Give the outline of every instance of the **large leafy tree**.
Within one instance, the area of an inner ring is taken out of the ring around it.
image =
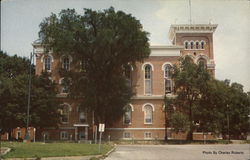
[[[215,79],[211,77],[204,64],[194,64],[190,56],[180,58],[180,65],[175,65],[172,71],[173,77],[175,84],[175,92],[177,96],[172,103],[177,106],[178,110],[183,112],[187,114],[189,119],[189,130],[188,139],[192,141],[192,134],[195,129],[199,131],[206,132],[221,133],[224,135],[228,134],[228,130],[230,135],[236,138],[240,138],[240,134],[246,135],[248,129],[248,125],[247,116],[249,113],[249,96],[243,91],[243,87],[241,84],[235,83],[230,84],[230,80],[220,81]],[[174,116],[177,122],[182,120],[179,116]],[[172,127],[179,129],[177,123]]]
[[[241,138],[245,136],[248,131],[248,123],[249,105],[250,107],[249,98],[243,90],[243,85],[236,83],[229,84],[229,80],[223,81],[215,80],[209,81],[209,86],[206,92],[201,92],[202,96],[199,102],[199,109],[197,113],[197,118],[199,119],[200,123],[199,129],[206,132],[211,131],[209,132],[221,133],[224,135],[229,134],[235,138]]]
[[[0,111],[0,128],[2,129],[2,133],[7,132],[11,133],[11,130],[17,127],[25,127],[27,118],[27,108],[28,86],[28,73],[30,61],[25,58],[23,58],[16,56],[10,56],[5,53],[0,52]],[[39,76],[34,75],[34,66],[32,66],[32,81],[30,117],[30,125],[37,128],[41,128],[51,126],[56,126],[59,122],[60,118],[58,112],[59,106],[56,100],[56,96],[55,85],[49,80],[49,76],[46,72]]]
[[[207,82],[209,81],[210,77],[210,76],[205,67],[202,63],[198,65],[195,64],[190,56],[185,56],[180,58],[180,62],[179,64],[174,66],[173,69],[172,73],[175,86],[175,92],[177,96],[175,100],[175,105],[179,106],[179,110],[185,113],[187,113],[189,120],[189,125],[188,140],[192,140],[192,135],[195,128],[195,116],[197,109],[199,100],[201,96],[201,90],[206,90],[207,86]]]
[[[222,129],[222,128],[225,124],[221,123],[221,120],[225,118],[224,109],[226,105],[227,99],[228,101],[227,94],[227,87],[223,81],[212,80],[207,83],[207,87],[206,88],[201,90],[200,93],[200,99],[199,99],[197,108],[196,113],[196,119],[199,123],[198,130],[204,132],[210,132],[221,133]]]
[[[53,48],[54,54],[60,55],[71,55],[73,58],[73,63],[75,67],[71,72],[60,72],[62,76],[72,78],[71,87],[71,96],[73,97],[82,99],[81,106],[90,111],[94,112],[96,123],[100,122],[111,123],[120,118],[124,111],[124,106],[129,102],[132,95],[133,95],[132,88],[128,85],[126,77],[124,74],[124,69],[128,65],[132,65],[139,61],[143,61],[143,59],[149,56],[150,52],[148,40],[148,33],[143,30],[142,26],[138,20],[132,16],[121,11],[115,11],[112,7],[103,11],[94,11],[90,9],[85,9],[85,13],[82,15],[76,13],[74,9],[63,10],[57,15],[53,14],[45,19],[40,25],[44,45],[48,48]],[[81,72],[78,71],[81,67]]]
[[[246,136],[247,132],[249,132],[249,125],[248,116],[250,113],[250,99],[248,95],[243,91],[243,87],[241,84],[237,83],[231,83],[230,87],[229,85],[228,104],[226,109],[225,107],[225,111],[228,112],[229,126],[229,133],[232,137],[233,138],[241,138]],[[225,126],[227,125],[224,125],[223,131],[225,134]]]

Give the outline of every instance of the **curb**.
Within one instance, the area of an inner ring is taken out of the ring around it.
[[[1,147],[2,149],[6,149],[2,154],[1,152],[1,156],[2,156],[8,153],[11,149],[7,147]]]
[[[99,157],[99,155],[97,158],[103,159],[107,158],[110,154],[116,150],[116,143],[114,146],[110,151],[103,155]]]
[[[116,143],[114,146],[110,151],[103,155],[92,156],[90,155],[91,156],[86,156],[86,159],[90,159],[91,157],[95,157],[100,159],[104,159],[109,156],[112,152],[114,152],[116,148]],[[45,157],[41,158],[41,160],[42,160],[54,159],[52,158],[57,159],[59,160],[61,158],[71,158],[69,157]],[[23,160],[24,158],[9,158],[6,160]],[[24,159],[27,160],[35,160],[38,158],[26,158]],[[3,155],[10,151],[12,149],[8,148],[7,149],[4,154],[1,155]],[[74,158],[79,156],[72,156]],[[83,157],[81,156],[80,156],[78,157]]]
[[[108,157],[111,153],[115,151],[117,145],[115,144],[113,148],[108,152],[105,154],[105,157]]]

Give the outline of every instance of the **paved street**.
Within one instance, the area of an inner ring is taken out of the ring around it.
[[[105,160],[250,160],[250,144],[232,144],[230,145],[118,145],[115,151],[108,156]]]

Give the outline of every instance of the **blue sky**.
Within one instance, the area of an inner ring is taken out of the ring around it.
[[[168,38],[168,32],[170,24],[184,24],[189,22],[189,4],[188,0],[3,0],[1,3],[1,49],[12,55],[15,54],[28,57],[29,53],[33,50],[31,43],[38,38],[39,25],[41,21],[52,13],[59,13],[61,9],[71,8],[75,8],[78,13],[83,13],[83,8],[91,8],[95,10],[102,10],[112,6],[117,10],[122,10],[127,13],[130,13],[138,19],[139,19],[146,31],[150,32],[150,42],[153,46],[155,44],[170,45]],[[216,78],[222,80],[229,79],[233,82],[243,83],[245,91],[250,91],[250,31],[249,27],[250,25],[250,4],[249,0],[191,0],[192,8],[192,23],[200,24],[201,23],[214,23],[219,25],[214,34],[214,49],[216,68]]]

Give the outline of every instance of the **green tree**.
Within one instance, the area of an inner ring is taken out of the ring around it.
[[[232,137],[237,139],[245,137],[248,131],[248,120],[249,108],[250,104],[248,95],[243,91],[243,87],[241,84],[235,83],[230,84],[230,80],[221,81],[217,80],[213,80],[209,82],[209,86],[205,92],[202,92],[202,96],[199,102],[199,108],[196,115],[197,119],[199,119],[199,129],[204,132],[210,132],[221,133],[225,136],[229,133]]]
[[[72,80],[70,90],[70,96],[74,97],[82,100],[81,106],[93,113],[94,111],[96,123],[100,122],[111,123],[120,118],[124,112],[124,106],[129,103],[130,99],[133,94],[132,87],[128,85],[124,70],[125,66],[134,64],[139,61],[143,61],[143,59],[149,56],[150,52],[148,40],[148,33],[144,31],[139,21],[132,16],[121,11],[115,11],[112,7],[103,11],[94,11],[90,9],[85,9],[84,15],[77,14],[74,9],[62,10],[58,16],[54,14],[46,18],[40,25],[44,45],[48,48],[53,48],[54,54],[60,55],[71,55],[73,58],[73,64],[77,67],[69,72],[60,72],[63,77],[70,77]],[[81,72],[78,71],[81,67]]]
[[[201,90],[206,90],[207,86],[207,82],[210,80],[210,76],[206,68],[203,64],[196,65],[190,56],[180,57],[180,64],[174,66],[173,68],[172,75],[174,82],[175,85],[174,89],[177,96],[175,101],[175,105],[177,105],[181,111],[188,114],[189,121],[189,125],[188,140],[192,140],[193,130],[194,132],[195,126],[195,121],[194,123],[196,112],[198,109],[199,101],[202,95],[201,94]]]
[[[189,119],[187,115],[183,113],[179,112],[176,112],[172,114],[171,117],[171,124],[173,127],[176,133],[177,133],[181,131],[188,131],[189,129]]]
[[[195,129],[202,132],[211,132],[219,134],[222,133],[225,137],[228,133],[235,138],[241,138],[247,135],[248,127],[248,121],[249,107],[250,105],[249,100],[249,96],[243,91],[243,87],[241,84],[235,83],[230,84],[229,80],[222,81],[216,80],[210,76],[210,75],[204,64],[195,65],[189,55],[180,59],[180,65],[175,65],[172,72],[175,85],[175,92],[177,95],[176,99],[173,101],[180,111],[187,114],[189,119],[189,130],[188,139],[192,141],[192,134]]]
[[[5,53],[0,52],[0,97],[0,128],[2,128],[2,133],[7,132],[11,133],[11,130],[17,127],[26,127],[27,113],[28,82],[28,71],[30,62],[26,58],[22,58],[17,56],[10,56]],[[59,113],[57,112],[60,106],[56,100],[55,84],[50,81],[48,73],[44,73],[39,76],[34,75],[34,66],[32,66],[32,83],[30,111],[30,125],[37,128],[41,128],[51,126],[55,126],[59,123],[60,117]]]
[[[228,112],[224,109],[227,105],[228,101],[228,88],[225,82],[224,81],[220,81],[213,79],[207,83],[207,85],[206,89],[201,90],[200,96],[200,100],[199,100],[197,109],[195,115],[196,113],[196,121],[198,125],[199,123],[198,130],[198,131],[207,132],[213,132],[218,134],[222,132],[222,128],[227,125],[225,124],[227,123],[222,123],[222,120],[226,120],[227,118],[225,113],[227,113]]]
[[[60,103],[57,97],[56,96],[57,92],[56,91],[56,84],[49,79],[50,75],[46,72],[44,72],[39,76],[35,76],[33,77],[33,81],[31,93],[31,97],[30,120],[30,125],[37,128],[38,129],[43,129],[47,127],[57,127],[60,122],[60,118],[61,116],[59,112],[59,109],[61,109]]]
[[[250,104],[250,100],[248,95],[244,92],[243,87],[241,84],[237,83],[231,83],[230,87],[229,85],[228,106],[228,107],[224,109],[227,110],[229,114],[229,124],[230,124],[229,129],[229,133],[232,137],[233,138],[237,138],[235,139],[246,137],[247,132],[249,131],[249,127],[248,116],[250,113],[249,108]],[[225,132],[225,128],[223,128],[224,133]]]

